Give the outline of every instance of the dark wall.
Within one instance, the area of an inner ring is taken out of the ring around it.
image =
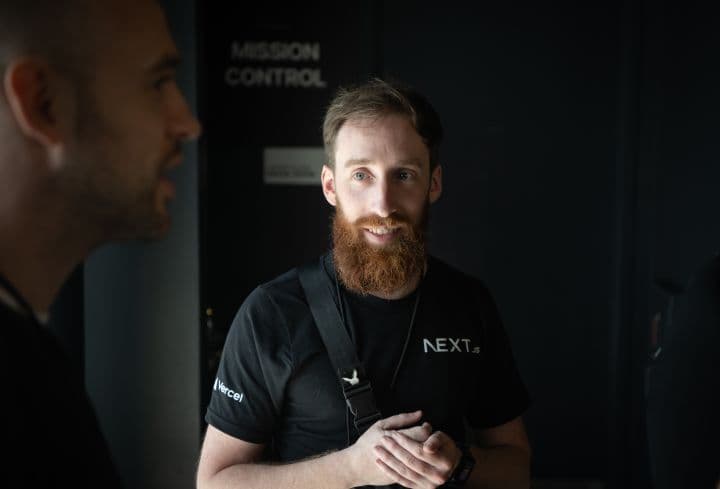
[[[535,452],[535,475],[603,478],[609,464],[607,449],[609,391],[608,366],[610,311],[615,275],[612,243],[616,233],[613,208],[618,194],[616,169],[618,76],[620,48],[619,5],[610,1],[591,8],[584,4],[551,5],[534,2],[486,2],[440,9],[435,5],[412,9],[413,2],[388,2],[384,14],[383,71],[409,81],[431,96],[444,120],[448,135],[443,154],[445,194],[435,209],[432,224],[432,251],[488,282],[495,294],[514,345],[518,362],[535,402],[526,419]],[[567,450],[581,443],[583,450]]]
[[[644,240],[642,252],[638,251],[638,269],[647,272],[639,278],[647,293],[637,301],[637,310],[647,318],[660,317],[656,353],[648,367],[648,434],[655,487],[712,487],[719,479],[717,443],[717,347],[718,341],[717,290],[706,286],[711,273],[698,270],[709,263],[720,247],[720,229],[715,218],[719,209],[717,183],[720,179],[720,144],[718,139],[720,104],[720,68],[715,61],[720,43],[717,27],[718,16],[710,3],[691,1],[687,2],[668,2],[648,6],[648,37],[643,84],[649,88],[642,98],[643,132],[645,138],[638,154],[638,166],[641,183],[638,215],[644,216],[642,234]]]
[[[204,7],[202,36],[207,69],[201,75],[206,119],[203,266],[203,306],[213,308],[213,332],[206,335],[206,383],[208,387],[225,333],[238,306],[255,285],[327,249],[328,215],[319,186],[301,187],[263,185],[261,171],[263,146],[321,146],[320,125],[323,109],[336,85],[377,75],[399,78],[423,91],[437,107],[447,131],[442,153],[444,194],[431,212],[431,252],[487,282],[499,303],[520,369],[535,401],[525,419],[534,450],[533,473],[537,479],[570,478],[601,483],[609,487],[649,487],[644,422],[644,381],[654,280],[669,275],[680,281],[717,248],[720,226],[713,227],[720,147],[716,137],[719,70],[711,65],[719,44],[710,11],[685,2],[658,3],[628,0],[595,3],[512,1],[508,2],[368,2],[339,9],[335,2],[315,2],[311,8]],[[255,36],[319,39],[327,51],[328,86],[324,90],[223,89],[217,70],[227,65],[227,39]]]
[[[720,34],[717,29],[718,16],[706,2],[672,2],[655,8],[654,14],[661,43],[654,43],[651,68],[656,75],[656,90],[654,99],[648,100],[648,111],[652,110],[658,119],[657,159],[647,164],[654,166],[658,206],[656,211],[655,242],[655,259],[656,275],[683,282],[701,262],[717,252],[720,241],[720,227],[716,225],[715,214],[719,206],[717,184],[720,179],[720,141],[719,135],[720,93],[720,68],[715,60],[720,42]]]

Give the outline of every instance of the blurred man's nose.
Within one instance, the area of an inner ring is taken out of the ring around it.
[[[170,118],[171,132],[181,140],[186,142],[197,139],[201,135],[202,128],[200,123],[190,110],[186,100],[182,94],[178,90],[178,99],[175,105],[171,110]]]

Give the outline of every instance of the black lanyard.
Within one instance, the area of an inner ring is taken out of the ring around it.
[[[29,304],[23,297],[17,289],[0,273],[0,285],[5,289],[18,305],[22,309],[24,310],[24,313],[37,322],[37,318],[32,308]]]
[[[337,273],[331,254],[329,265],[334,280],[337,298],[337,303],[340,313],[342,322],[349,334],[353,343],[357,343],[356,335],[357,331],[354,322],[350,313],[350,305],[345,294],[340,287]],[[411,313],[410,321],[404,344],[390,383],[390,390],[393,390],[397,379],[398,373],[405,358],[408,345],[412,336],[414,326],[421,295],[421,290],[425,276],[424,272],[421,277],[415,292],[416,296]],[[327,270],[325,261],[322,261],[323,268]]]

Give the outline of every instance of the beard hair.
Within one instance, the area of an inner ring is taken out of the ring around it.
[[[159,182],[170,161],[182,152],[180,141],[174,143],[156,162],[156,174],[149,174],[131,186],[126,185],[127,176],[119,172],[130,172],[131,168],[113,166],[112,162],[117,158],[114,153],[124,150],[128,144],[122,133],[102,111],[97,97],[91,88],[82,92],[74,128],[76,140],[75,157],[70,174],[70,192],[79,212],[84,214],[98,229],[103,241],[138,239],[144,241],[153,241],[167,234],[170,222],[167,213],[168,201],[159,202],[158,188]]]
[[[332,218],[333,260],[339,278],[346,288],[362,295],[377,293],[384,295],[390,295],[401,289],[417,274],[423,272],[426,256],[425,239],[428,218],[429,204],[425,204],[420,220],[415,225],[406,217],[396,213],[386,218],[371,216],[359,219],[352,224],[346,219],[339,205]],[[365,239],[362,228],[370,226],[399,226],[399,235],[394,242],[382,247],[371,246]]]

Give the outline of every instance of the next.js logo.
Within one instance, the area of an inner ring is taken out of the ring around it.
[[[423,338],[423,347],[424,353],[432,352],[439,353],[451,353],[455,352],[462,353],[471,353],[480,354],[480,347],[472,345],[471,339],[467,338],[460,338],[440,337],[432,339]]]

